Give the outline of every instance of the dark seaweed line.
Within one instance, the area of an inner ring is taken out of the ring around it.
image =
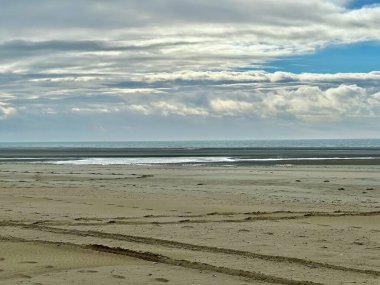
[[[200,220],[182,219],[184,220],[162,222],[156,221],[121,221],[113,220],[105,222],[101,222],[97,223],[96,222],[82,223],[66,223],[62,224],[56,223],[44,223],[42,224],[56,226],[54,225],[83,226],[94,226],[110,224],[129,225],[160,225],[183,224],[195,224],[218,223],[242,223],[255,221],[270,220],[286,220],[291,219],[306,218],[306,216],[286,216],[284,217],[249,217],[242,219],[236,219],[214,220],[210,220],[204,219]],[[39,222],[35,223],[38,224]]]
[[[271,220],[304,219],[310,217],[329,217],[362,216],[371,216],[380,215],[380,211],[362,212],[309,212],[287,211],[276,211],[272,212],[256,212],[234,213],[224,213],[214,212],[201,215],[148,215],[141,217],[126,217],[104,218],[77,218],[76,221],[99,221],[97,222],[61,222],[63,221],[52,222],[47,220],[37,221],[34,223],[56,226],[62,225],[79,226],[92,226],[109,224],[136,225],[157,224],[159,225],[191,223],[197,224],[206,223],[240,223],[252,221]],[[219,216],[232,216],[234,215],[255,215],[240,219],[209,220],[206,219],[198,220],[192,220],[188,218]],[[178,221],[158,222],[160,221],[138,221],[138,219],[155,218],[172,218],[185,218]],[[272,214],[295,214],[292,216],[263,216],[266,215],[270,215]]]
[[[111,224],[126,225],[160,225],[183,224],[195,224],[218,223],[242,223],[255,221],[270,220],[286,220],[302,218],[306,218],[306,216],[287,216],[283,217],[249,217],[242,219],[215,220],[194,220],[186,219],[174,221],[161,222],[157,221],[137,221],[115,220],[111,220],[99,222],[69,222],[71,221],[63,222],[60,221],[54,222],[43,220],[31,222],[21,221],[0,221],[0,226],[26,226],[30,225],[63,226],[95,226]]]
[[[311,217],[327,217],[327,218],[351,216],[371,216],[380,215],[380,210],[375,212],[348,213],[337,213],[333,214],[329,213],[312,213],[314,212],[300,213],[304,215],[284,216],[279,216],[275,217],[267,216],[251,216],[241,219],[233,219],[213,220],[205,219],[199,220],[185,219],[177,221],[169,221],[165,222],[153,221],[130,221],[118,219],[109,220],[106,222],[93,222],[85,223],[87,222],[71,223],[58,223],[40,222],[49,225],[59,225],[82,226],[93,226],[109,224],[132,225],[159,225],[182,224],[194,224],[217,223],[242,223],[255,221],[276,220],[284,220],[305,219]]]
[[[59,221],[41,220],[36,221],[16,220],[0,221],[0,226],[24,225],[30,223],[37,224],[41,224],[53,226],[61,226],[65,225],[76,226],[90,226],[103,225],[112,223],[117,224],[135,225],[154,224],[171,224],[194,223],[213,223],[244,222],[266,220],[298,219],[303,219],[309,217],[329,217],[334,218],[334,217],[357,216],[373,216],[380,215],[380,211],[360,212],[342,212],[338,211],[333,213],[331,212],[313,212],[291,211],[274,211],[272,212],[253,212],[235,213],[213,212],[201,215],[147,215],[139,217],[113,217],[105,218],[85,217],[73,219],[76,221],[97,221],[100,223],[92,222],[88,223],[84,222]],[[252,215],[243,219],[206,220],[190,220],[189,218],[207,217],[214,216],[233,216],[236,215]],[[150,222],[144,221],[135,221],[139,219],[145,219],[148,218],[183,218],[182,220],[176,221],[161,222],[155,221]],[[263,216],[266,215],[271,215],[273,214],[296,214],[293,216]]]
[[[64,234],[82,236],[87,236],[132,242],[153,245],[157,245],[165,247],[185,249],[187,250],[208,252],[213,253],[218,253],[241,256],[269,261],[287,263],[293,263],[305,266],[319,267],[342,271],[359,273],[377,276],[380,276],[380,271],[378,271],[367,269],[352,268],[343,266],[320,262],[303,259],[292,257],[269,255],[262,254],[245,251],[223,248],[198,245],[154,238],[119,234],[109,233],[94,231],[83,231],[71,229],[71,230],[42,226],[26,226],[29,228],[60,234]]]

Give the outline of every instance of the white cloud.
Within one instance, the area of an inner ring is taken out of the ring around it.
[[[231,71],[201,71],[184,70],[180,71],[149,74],[143,75],[143,79],[149,82],[170,81],[180,80],[185,81],[221,81],[244,82],[280,82],[284,81],[313,82],[327,82],[353,80],[380,80],[380,71],[376,71],[365,73],[333,73],[329,74],[317,73],[303,73],[299,74],[288,72],[284,72],[280,71],[271,73],[262,70],[246,71],[241,72]]]
[[[210,101],[210,106],[212,110],[217,115],[224,116],[228,115],[235,116],[243,114],[248,113],[254,114],[256,110],[254,108],[254,104],[252,103],[247,102],[228,99],[214,99]]]
[[[294,90],[285,90],[273,92],[266,94],[262,94],[263,99],[259,115],[267,117],[282,115],[290,115],[302,120],[318,119],[321,120],[343,120],[352,117],[376,117],[380,116],[380,102],[378,95],[369,93],[367,90],[356,85],[342,85],[322,90],[318,87],[314,86],[306,86],[300,87]]]
[[[227,117],[240,117],[277,118],[286,116],[290,116],[302,121],[312,120],[339,121],[349,118],[362,117],[362,118],[369,117],[375,118],[380,116],[380,93],[370,93],[367,89],[354,85],[347,85],[344,84],[323,90],[316,86],[303,86],[290,90],[286,88],[266,91],[254,91],[239,98],[238,94],[232,92],[227,94],[215,96],[211,93],[207,98],[207,102],[196,107],[186,96],[182,97],[175,97],[175,101],[168,99],[168,101],[158,101],[148,104],[130,105],[130,109],[147,115],[156,114],[161,114],[167,116],[171,115],[192,116]]]
[[[153,110],[153,112],[157,112],[165,116],[171,115],[190,116],[204,116],[208,115],[208,111],[203,108],[199,107],[193,107],[183,103],[175,103],[160,101],[151,104],[151,106]]]
[[[0,119],[5,119],[11,115],[16,112],[16,109],[13,107],[7,104],[0,102]]]

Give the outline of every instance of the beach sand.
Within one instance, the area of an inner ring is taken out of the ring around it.
[[[217,166],[189,166],[63,165],[5,162],[0,167],[0,284],[229,284],[380,284],[380,166],[376,165],[240,166],[223,167]]]

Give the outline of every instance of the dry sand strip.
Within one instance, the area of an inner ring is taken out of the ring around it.
[[[106,254],[98,254],[89,250],[79,249],[75,246],[65,245],[56,246],[42,243],[30,243],[17,239],[0,239],[0,284],[7,284],[12,280],[20,279],[26,282],[30,280],[35,276],[71,269],[81,269],[86,268],[86,270],[102,266],[109,266],[135,264],[139,264],[138,260],[131,258],[114,257]]]
[[[175,259],[162,255],[149,252],[144,252],[115,247],[110,247],[98,244],[82,245],[69,242],[57,242],[38,240],[28,240],[20,238],[0,237],[0,240],[23,242],[42,244],[66,246],[75,247],[79,249],[90,249],[98,252],[109,253],[131,257],[143,260],[181,267],[189,269],[204,270],[234,276],[243,277],[250,280],[257,281],[261,281],[273,284],[296,285],[323,285],[320,283],[309,281],[300,281],[283,278],[264,274],[259,272],[240,270],[208,264],[206,263],[190,261],[181,259]]]
[[[26,228],[30,228],[60,234],[77,235],[81,236],[111,239],[153,245],[157,245],[166,247],[183,249],[187,250],[208,252],[213,253],[219,253],[231,255],[235,255],[264,260],[285,263],[295,263],[301,265],[317,267],[336,270],[361,273],[376,276],[380,276],[380,271],[365,269],[353,268],[331,264],[312,261],[304,259],[282,256],[265,255],[246,251],[237,250],[207,246],[197,245],[175,241],[153,238],[137,236],[119,234],[94,231],[83,231],[72,229],[67,229],[33,225]]]
[[[217,266],[205,263],[191,261],[185,260],[181,260],[173,259],[169,257],[149,252],[141,252],[128,249],[108,247],[103,245],[89,245],[84,248],[93,249],[97,251],[125,255],[149,261],[158,262],[171,265],[194,269],[205,270],[221,273],[234,276],[244,277],[250,279],[267,282],[278,284],[293,285],[312,285],[323,284],[310,281],[299,281],[273,276],[264,274],[259,272],[240,270],[225,267]]]
[[[0,238],[0,284],[9,285],[31,284],[36,285],[65,285],[69,284],[86,285],[100,284],[107,285],[123,285],[127,284],[140,285],[154,285],[167,283],[184,285],[201,284],[217,285],[223,284],[245,285],[249,284],[271,285],[267,283],[257,281],[253,282],[246,278],[218,273],[173,266],[161,263],[147,261],[124,255],[120,255],[83,248],[73,245],[58,243],[34,242],[26,242],[25,240]]]
[[[282,284],[342,284],[342,282],[350,282],[355,281],[361,283],[374,284],[378,284],[379,280],[379,272],[371,270],[367,271],[338,266],[336,269],[334,265],[321,266],[317,266],[321,263],[314,263],[308,264],[308,260],[253,254],[254,258],[249,256],[250,253],[224,249],[214,252],[214,248],[205,247],[205,248],[192,245],[188,245],[189,249],[177,247],[173,251],[173,244],[169,245],[161,245],[154,240],[150,243],[139,240],[135,241],[121,238],[117,239],[112,235],[105,233],[97,233],[93,235],[85,231],[77,231],[71,232],[71,230],[50,228],[40,229],[34,225],[27,228],[12,228],[11,236],[14,236],[29,240],[54,243],[67,242],[75,244],[80,247],[97,244],[107,248],[130,251],[140,253],[147,253],[164,257],[177,262],[182,261],[186,261],[185,265],[194,263],[201,268],[205,268],[203,264],[217,268],[230,269],[234,272],[232,276],[238,276],[235,272],[250,272],[255,274],[250,277],[254,281],[253,276],[259,276],[262,274],[271,278],[278,278],[278,280],[285,280],[299,282],[312,282],[310,283],[279,283]],[[9,228],[4,230],[9,232]],[[182,243],[179,245],[185,247]]]

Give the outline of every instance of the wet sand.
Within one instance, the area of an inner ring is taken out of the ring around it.
[[[0,166],[0,284],[243,284],[380,284],[380,165],[367,165],[248,166],[230,167],[202,166],[80,166],[3,162]]]

